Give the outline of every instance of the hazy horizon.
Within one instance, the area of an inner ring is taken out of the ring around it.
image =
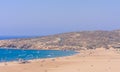
[[[89,31],[109,31],[120,30],[120,28],[118,29],[106,30],[102,29],[90,30],[85,30],[73,31],[61,32],[57,33],[59,32],[55,33],[52,33],[48,34],[50,33],[46,34],[42,34],[36,35],[38,34],[34,35],[0,35],[0,37],[7,38],[7,37],[10,38],[8,37],[17,38],[26,38],[31,37],[29,38],[34,37],[46,36],[53,35],[61,34],[65,33],[76,32]]]
[[[0,7],[1,11],[0,12],[0,36],[41,36],[55,34],[69,32],[77,31],[96,30],[113,30],[120,29],[120,8],[119,10],[120,5],[120,1],[118,0],[98,0],[100,1],[92,0],[86,0],[82,1],[78,0],[62,0],[58,1],[54,0],[47,0],[43,1],[37,0],[22,0],[18,1],[14,0],[3,0],[1,1],[0,2]]]

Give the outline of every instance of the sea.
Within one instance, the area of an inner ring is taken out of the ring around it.
[[[26,60],[38,59],[49,58],[59,57],[68,56],[72,55],[76,53],[77,52],[73,51],[67,50],[69,51],[65,50],[29,50],[15,49],[8,49],[0,48],[0,62],[16,61],[18,61],[19,59]]]
[[[73,55],[77,53],[77,52],[70,50],[28,50],[20,49],[6,48],[8,49],[4,48],[0,48],[0,62],[6,62],[15,61],[19,61],[20,59],[25,60],[40,59],[47,58],[51,58],[60,57]],[[3,37],[1,38],[0,39],[2,40],[7,39],[22,38],[27,38],[25,37]]]
[[[26,38],[33,38],[38,36],[0,36],[0,40],[2,40],[13,39]]]

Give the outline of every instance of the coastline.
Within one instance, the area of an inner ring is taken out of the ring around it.
[[[45,59],[39,59],[31,60],[30,63],[20,64],[16,62],[12,62],[5,64],[7,65],[3,64],[0,64],[0,70],[3,72],[34,72],[32,71],[39,72],[120,72],[119,68],[120,64],[120,52],[115,49],[111,48],[112,49],[108,49],[98,48],[99,49],[91,50],[81,50],[80,53],[70,56],[64,57],[53,58]]]
[[[0,63],[4,62],[2,63],[10,63],[11,62],[16,63],[14,62],[19,63],[17,62],[21,63],[25,63],[30,62],[34,60],[38,60],[41,59],[39,60],[43,59],[54,58],[65,57],[74,55],[78,53],[79,52],[77,52],[73,50],[40,50],[26,49],[19,49],[7,48],[3,49],[5,48],[0,48],[2,53],[2,51],[6,52],[5,53],[6,58],[8,55],[8,58],[3,59],[5,58],[1,57],[2,60],[1,59]],[[24,56],[18,57],[22,54],[26,56]],[[29,57],[29,55],[32,55],[32,58]],[[11,53],[7,55],[6,53]],[[0,55],[2,56],[4,54]],[[13,55],[14,54],[14,56],[10,56]]]
[[[22,60],[27,62],[25,63],[30,62],[31,63],[32,62],[44,60],[52,59],[61,58],[74,56],[80,53],[78,51],[74,51],[74,53],[73,54],[65,55],[56,57],[52,57],[48,58],[50,57],[46,58],[38,58],[25,60]],[[0,62],[0,67],[1,65],[12,64],[19,64],[21,62],[17,60],[13,61],[10,61]],[[10,48],[0,48],[1,49],[7,49],[18,50],[22,50],[22,49]],[[37,49],[23,49],[24,50],[36,50],[39,51]],[[67,51],[73,51],[71,50],[64,50]],[[54,50],[55,51],[59,51],[59,50]],[[49,50],[49,51],[53,51],[53,50]],[[43,51],[45,51],[44,49]],[[60,52],[61,51],[62,51],[61,49]],[[41,50],[40,49],[40,51],[41,51]]]

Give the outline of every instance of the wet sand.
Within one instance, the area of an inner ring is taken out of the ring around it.
[[[110,48],[112,49],[107,50],[103,48],[99,48],[95,50],[83,50],[79,52],[81,53],[72,56],[64,57],[54,58],[46,59],[42,59],[34,60],[30,61],[30,63],[23,64],[19,64],[18,62],[0,63],[0,72],[120,72],[120,52],[115,49]]]

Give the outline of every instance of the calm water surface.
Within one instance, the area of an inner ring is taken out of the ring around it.
[[[68,56],[78,53],[74,51],[70,51],[68,50],[69,51],[55,50],[28,50],[14,49],[6,49],[0,48],[0,62],[1,62],[16,61],[20,59],[27,60],[36,59],[49,58],[60,57],[64,56]]]

